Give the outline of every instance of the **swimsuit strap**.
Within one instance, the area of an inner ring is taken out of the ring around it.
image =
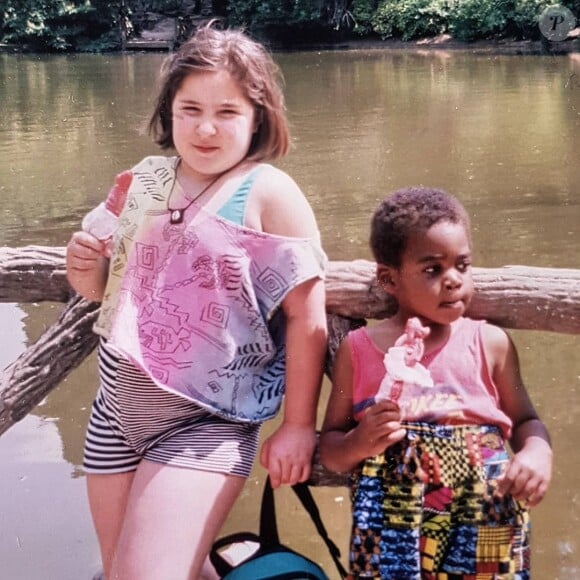
[[[246,205],[249,193],[254,182],[262,167],[259,167],[250,172],[250,173],[239,187],[217,212],[217,215],[237,225],[243,226]]]

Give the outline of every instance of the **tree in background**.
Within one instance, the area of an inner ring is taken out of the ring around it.
[[[512,37],[536,39],[540,37],[538,18],[544,8],[554,2],[550,0],[0,0],[0,42],[14,44],[38,51],[100,51],[124,49],[127,39],[166,17],[177,18],[178,42],[182,41],[201,20],[217,16],[222,18],[225,25],[241,26],[262,40],[288,46],[326,42],[330,43],[354,37],[410,40],[449,32],[456,39],[469,41],[485,38]],[[580,19],[580,0],[560,0],[559,3],[567,7]]]
[[[24,47],[34,51],[102,51],[123,49],[128,36],[133,32],[132,20],[135,15],[150,12],[171,13],[175,15],[196,1],[194,0],[0,0],[0,41]]]
[[[345,33],[352,29],[354,22],[350,8],[351,0],[229,0],[225,4],[225,12],[228,22],[235,25],[244,27],[264,40],[271,40],[291,45],[329,41],[342,39]]]
[[[45,51],[100,50],[119,46],[119,39],[116,27],[123,0],[114,1],[96,0],[0,0],[0,8],[1,38],[2,42],[24,46],[32,50]]]

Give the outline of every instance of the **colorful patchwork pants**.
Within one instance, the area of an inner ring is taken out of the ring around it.
[[[350,578],[379,578],[383,580],[529,580],[530,529],[528,513],[522,505],[510,496],[500,499],[494,496],[497,480],[509,459],[501,433],[495,426],[450,426],[419,423],[408,423],[406,438],[380,455],[367,459],[354,479],[352,491],[353,519],[350,553]]]

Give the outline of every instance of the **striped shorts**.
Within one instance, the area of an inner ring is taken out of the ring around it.
[[[190,469],[247,477],[251,470],[258,446],[260,425],[231,422],[210,413],[193,402],[160,388],[145,374],[122,356],[102,339],[98,351],[100,385],[91,411],[85,444],[83,468],[87,473],[108,474],[134,471],[142,459]]]

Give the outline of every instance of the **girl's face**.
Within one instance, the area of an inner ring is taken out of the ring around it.
[[[176,93],[172,106],[173,139],[175,147],[182,160],[181,167],[189,178],[203,180],[228,170],[246,157],[256,126],[256,115],[254,106],[245,96],[236,80],[226,70],[195,72],[186,77]]]
[[[471,246],[468,234],[463,223],[439,222],[423,233],[411,236],[402,257],[401,266],[397,269],[385,266],[379,266],[379,279],[386,284],[386,288],[397,300],[401,314],[406,318],[418,315],[425,323],[448,324],[465,314],[474,290],[471,269]]]

